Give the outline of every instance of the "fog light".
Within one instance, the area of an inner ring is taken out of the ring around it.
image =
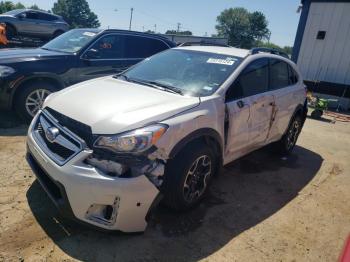
[[[115,222],[117,217],[120,199],[121,198],[117,197],[116,198],[113,204],[111,205],[94,204],[90,206],[86,213],[86,218],[97,223],[102,224],[108,226],[112,226]]]

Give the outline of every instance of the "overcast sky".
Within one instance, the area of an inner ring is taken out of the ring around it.
[[[183,30],[190,30],[196,35],[212,34],[216,32],[215,30],[216,18],[224,8],[237,7],[244,7],[251,11],[260,11],[265,14],[269,22],[269,28],[272,32],[271,41],[282,46],[287,45],[293,45],[300,14],[296,13],[300,0],[195,0],[178,0],[174,1],[158,0],[88,0],[90,7],[98,16],[103,28],[112,27],[110,28],[128,29],[130,16],[130,8],[134,7],[134,16],[132,29],[140,31],[149,29],[154,31],[154,25],[157,25],[157,32],[163,33],[168,29],[176,29],[177,23],[181,23]],[[46,10],[51,9],[55,0],[19,0],[26,6],[36,4],[41,8]]]

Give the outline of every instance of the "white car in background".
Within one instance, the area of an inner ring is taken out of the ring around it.
[[[173,209],[182,210],[192,208],[200,201],[210,185],[210,181],[222,166],[270,143],[274,143],[282,154],[288,154],[293,149],[305,121],[307,112],[305,87],[295,64],[277,51],[265,49],[244,50],[235,48],[211,46],[192,46],[176,48],[154,55],[117,76],[100,78],[81,83],[50,95],[46,100],[42,109],[34,118],[28,132],[28,151],[27,158],[41,184],[56,205],[65,215],[94,226],[108,230],[120,230],[126,232],[135,232],[145,230],[150,212],[160,199]]]

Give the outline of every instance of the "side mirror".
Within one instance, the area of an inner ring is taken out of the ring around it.
[[[84,59],[96,59],[100,58],[100,55],[98,50],[94,49],[90,49],[86,51],[84,55]]]
[[[26,14],[24,13],[22,13],[18,15],[18,18],[21,19],[25,19],[26,18]]]

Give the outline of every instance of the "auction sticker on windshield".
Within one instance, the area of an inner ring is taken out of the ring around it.
[[[96,33],[90,32],[84,32],[83,35],[87,36],[92,37],[96,35]]]
[[[233,65],[236,61],[235,59],[231,58],[221,59],[213,58],[209,58],[207,61],[207,63],[219,64],[226,65]]]

